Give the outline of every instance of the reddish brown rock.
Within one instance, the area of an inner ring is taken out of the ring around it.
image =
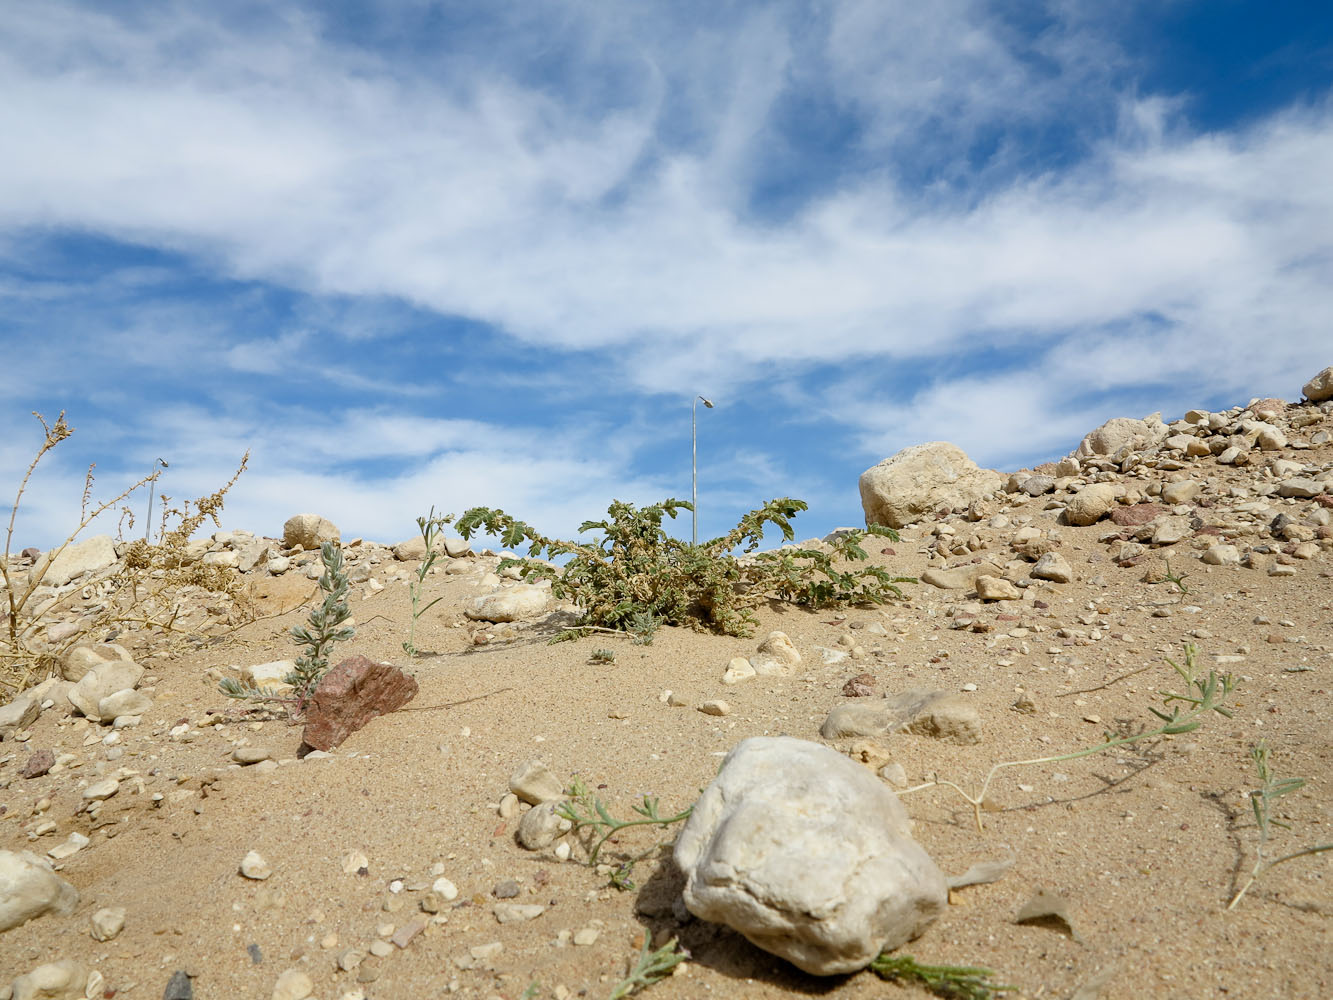
[[[303,741],[310,748],[327,751],[339,745],[350,735],[378,716],[393,712],[411,700],[418,691],[417,681],[392,665],[375,663],[362,656],[356,656],[342,661],[327,672],[316,687],[307,709]]]
[[[1130,506],[1123,506],[1115,508],[1111,513],[1110,518],[1117,526],[1136,526],[1150,522],[1167,513],[1166,508],[1160,505],[1151,503],[1143,503]]]
[[[20,773],[23,778],[30,779],[46,775],[55,763],[55,756],[53,751],[47,747],[32,752],[23,766]]]
[[[849,697],[868,697],[874,694],[875,677],[868,673],[863,673],[851,678],[846,682],[842,690],[843,695]]]

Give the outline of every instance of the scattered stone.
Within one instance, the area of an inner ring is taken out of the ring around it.
[[[1064,519],[1069,525],[1084,526],[1093,524],[1109,513],[1115,508],[1118,489],[1113,483],[1096,483],[1085,487],[1069,499],[1063,514]]]
[[[1293,477],[1280,483],[1278,489],[1279,496],[1286,498],[1312,499],[1322,494],[1323,490],[1323,484],[1315,479],[1304,477]]]
[[[419,690],[416,680],[392,665],[374,663],[362,655],[343,660],[329,670],[316,686],[306,710],[306,723],[303,734],[303,744],[317,750],[331,750],[375,718],[393,712],[411,700]]]
[[[102,699],[98,704],[97,713],[101,720],[113,720],[118,717],[127,716],[141,716],[152,707],[152,699],[140,692],[130,689],[126,689],[114,693]]]
[[[49,862],[30,852],[16,852],[0,849],[0,933],[48,913],[63,916],[70,915],[78,905],[79,895],[77,890],[53,871]]]
[[[758,653],[772,658],[784,664],[791,666],[799,665],[803,660],[788,635],[784,632],[774,630],[758,646]]]
[[[1003,485],[1003,478],[995,471],[979,469],[958,446],[943,442],[934,442],[906,448],[862,473],[859,483],[866,523],[901,528],[941,509],[964,508],[999,491]]]
[[[1166,514],[1167,510],[1163,506],[1153,503],[1141,503],[1128,506],[1120,506],[1111,511],[1110,519],[1114,524],[1126,527],[1137,526],[1149,523]]]
[[[868,673],[861,673],[849,679],[842,688],[842,694],[847,697],[869,697],[873,695],[875,680],[874,676]]]
[[[392,935],[390,939],[393,944],[400,949],[405,949],[418,934],[426,928],[428,921],[424,918],[419,916],[410,921],[405,925],[397,929]]]
[[[729,662],[722,676],[722,683],[729,686],[751,679],[756,676],[756,670],[749,660],[743,657],[734,657]]]
[[[468,600],[464,606],[464,614],[467,618],[495,623],[512,622],[541,615],[550,607],[551,593],[549,588],[533,584],[520,583]]]
[[[65,681],[78,682],[93,668],[103,663],[117,661],[133,662],[129,652],[118,644],[108,643],[95,644],[81,643],[66,649],[57,659],[57,666],[61,676]]]
[[[295,660],[280,660],[237,668],[241,680],[258,689],[270,691],[279,696],[287,695],[295,689],[285,678],[297,670],[297,666]]]
[[[1113,418],[1085,436],[1074,453],[1074,457],[1081,459],[1093,456],[1112,456],[1129,451],[1142,451],[1163,441],[1169,434],[1168,428],[1162,423],[1160,414],[1154,414],[1141,420],[1129,418]]]
[[[88,802],[105,800],[115,795],[119,790],[120,782],[113,778],[107,778],[89,785],[82,793],[83,800]]]
[[[731,713],[731,708],[726,701],[719,699],[715,699],[704,702],[698,706],[698,711],[706,715],[721,717],[725,717]]]
[[[1068,902],[1059,894],[1043,889],[1039,889],[1024,905],[1015,918],[1015,924],[1032,924],[1051,927],[1077,941],[1082,940],[1069,915]]]
[[[296,969],[288,969],[279,976],[274,986],[271,996],[272,1000],[307,1000],[313,993],[314,985],[309,976],[303,971]]]
[[[547,908],[541,904],[530,904],[501,902],[493,905],[492,910],[498,922],[502,924],[507,923],[530,921],[542,915]]]
[[[41,706],[35,699],[20,694],[8,704],[0,708],[0,739],[10,738],[13,734],[29,727],[37,720],[41,712]]]
[[[1222,566],[1241,565],[1241,555],[1236,545],[1226,544],[1219,544],[1212,546],[1206,550],[1201,558],[1203,562],[1210,565]]]
[[[272,874],[272,868],[268,863],[258,852],[251,850],[245,856],[240,864],[240,872],[244,877],[254,880],[267,880]]]
[[[1030,572],[1032,577],[1061,583],[1069,583],[1073,578],[1072,568],[1066,559],[1057,552],[1048,552],[1041,556]]]
[[[492,890],[492,895],[498,899],[512,899],[517,897],[521,891],[517,881],[511,879],[507,879],[495,885]]]
[[[910,835],[910,819],[892,792],[865,769],[825,746],[785,737],[754,737],[741,742],[727,755],[719,774],[700,797],[675,846],[675,861],[687,878],[682,897],[688,910],[698,918],[730,926],[759,947],[784,958],[810,974],[834,975],[860,970],[878,954],[921,934],[946,906],[947,892],[944,876]]]
[[[101,908],[93,913],[90,918],[92,937],[100,943],[114,939],[123,929],[125,923],[126,911],[125,907]]]
[[[1187,503],[1197,497],[1202,487],[1200,483],[1189,480],[1183,480],[1165,484],[1162,489],[1161,496],[1162,502],[1170,505]]]
[[[75,831],[70,833],[65,841],[58,845],[48,849],[47,853],[49,857],[56,861],[62,861],[72,856],[90,844],[90,839],[84,834]]]
[[[1000,567],[988,562],[981,562],[948,569],[933,567],[926,570],[920,576],[921,582],[943,589],[954,590],[970,590],[975,587],[977,578],[982,575],[999,576],[1002,571]]]
[[[324,541],[340,542],[340,530],[331,522],[317,514],[296,514],[285,522],[283,530],[283,545],[290,549],[299,546],[308,551],[318,551]]]
[[[1307,400],[1312,403],[1320,403],[1333,398],[1333,367],[1329,367],[1322,370],[1303,386],[1302,391]]]
[[[46,775],[55,763],[55,754],[50,748],[43,748],[31,752],[20,772],[21,778],[32,779]]]
[[[559,803],[554,801],[547,801],[527,811],[520,820],[516,835],[519,844],[529,850],[539,850],[548,846],[564,833],[573,828],[571,822],[555,813]]]
[[[235,749],[232,754],[233,761],[243,765],[252,765],[268,760],[272,757],[272,750],[266,747],[242,746]]]
[[[1020,600],[1023,593],[1011,582],[1003,578],[989,575],[981,575],[976,578],[975,584],[978,597],[983,601]]]
[[[94,722],[102,722],[104,718],[100,712],[101,702],[115,693],[136,687],[144,674],[144,669],[132,660],[127,658],[103,661],[91,667],[68,692],[67,699],[77,710]],[[111,717],[106,717],[105,721],[111,721]]]
[[[53,587],[61,587],[85,573],[94,573],[112,566],[117,562],[114,540],[108,535],[97,535],[78,543],[66,545],[62,550],[51,550],[38,559],[29,573],[29,581],[34,584],[40,580],[42,584]]]
[[[81,963],[74,960],[67,959],[36,967],[26,974],[16,977],[11,984],[12,1000],[83,1000],[88,987],[89,975],[88,969]]]
[[[960,744],[968,745],[981,743],[981,725],[980,714],[972,702],[964,696],[940,693],[941,696],[929,702],[905,727],[908,732]]]
[[[565,799],[564,787],[559,778],[540,760],[531,760],[522,765],[510,776],[508,784],[509,790],[524,802],[534,806],[543,803]]]
[[[183,970],[176,970],[171,977],[163,993],[163,1000],[193,1000],[193,992],[190,974]]]

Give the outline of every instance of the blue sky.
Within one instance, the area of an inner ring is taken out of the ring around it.
[[[84,466],[97,461],[97,492],[105,497],[167,458],[162,490],[179,499],[211,492],[249,449],[252,463],[228,501],[224,523],[276,535],[290,513],[322,512],[350,535],[399,541],[426,510],[499,505],[558,535],[609,503],[690,496],[690,399],[701,392],[718,405],[699,414],[700,535],[713,536],[774,495],[807,499],[800,538],[861,520],[856,478],[866,467],[912,443],[952,440],[981,464],[1008,470],[1066,453],[1105,418],[1289,397],[1333,355],[1333,5],[1202,0],[1004,2],[614,3],[76,3],[48,0],[7,10],[0,59],[0,482],[16,485],[40,436],[29,411],[66,412],[77,433],[44,462],[20,513],[15,544],[51,545],[76,518]]]

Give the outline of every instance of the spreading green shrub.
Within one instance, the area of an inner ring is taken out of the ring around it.
[[[818,607],[856,603],[883,603],[891,595],[903,597],[897,584],[916,580],[894,576],[878,566],[862,565],[869,558],[860,544],[867,534],[898,540],[894,530],[879,526],[838,535],[827,548],[791,548],[755,553],[767,525],[777,526],[788,543],[794,538],[789,519],[809,507],[803,501],[780,497],[745,515],[729,534],[696,545],[670,536],[662,529],[663,517],[675,518],[679,510],[693,510],[690,503],[672,498],[641,509],[619,500],[611,503],[606,520],[583,522],[578,532],[598,531],[596,540],[583,542],[553,539],[502,511],[477,506],[464,513],[455,526],[465,540],[478,533],[498,536],[505,547],[529,546],[528,558],[506,559],[500,568],[517,564],[526,580],[550,579],[555,597],[575,602],[584,614],[580,626],[625,631],[648,641],[658,622],[733,635],[749,635],[756,623],[751,609],[771,598]],[[542,560],[572,556],[562,567]]]

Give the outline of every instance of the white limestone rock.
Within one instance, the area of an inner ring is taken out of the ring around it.
[[[84,1000],[89,985],[89,970],[81,963],[71,958],[44,964],[14,979],[10,987],[12,1000]]]
[[[467,618],[498,623],[518,621],[539,616],[549,608],[551,601],[550,589],[535,585],[521,583],[470,599],[464,606],[464,613]]]
[[[69,703],[92,721],[101,722],[104,718],[99,709],[103,700],[116,693],[135,688],[144,674],[144,669],[132,660],[128,659],[105,660],[93,667],[72,687],[67,696]],[[110,722],[112,717],[105,717],[105,721]]]
[[[906,448],[863,472],[859,481],[861,499],[867,525],[878,524],[900,529],[942,508],[963,508],[1000,490],[1004,481],[998,472],[980,469],[958,446],[944,442],[934,442]]]
[[[1167,437],[1169,431],[1158,412],[1140,420],[1129,418],[1113,418],[1085,436],[1073,455],[1081,459],[1092,456],[1114,456],[1123,451],[1141,451],[1157,445]]]
[[[44,585],[60,588],[82,574],[105,569],[115,564],[117,560],[114,541],[109,535],[100,535],[66,546],[57,556],[53,549],[39,558],[30,571],[29,581],[41,580]]]
[[[1314,404],[1333,399],[1333,367],[1327,367],[1314,376],[1311,380],[1304,385],[1302,391],[1307,400]]]
[[[920,934],[943,910],[948,897],[945,876],[911,837],[909,817],[892,792],[869,771],[827,747],[786,737],[754,737],[741,742],[727,755],[720,772],[700,798],[675,845],[675,860],[686,877],[683,902],[694,916],[732,927],[758,946],[815,975],[838,975],[863,968],[883,950],[895,948]]]
[[[1105,516],[1115,507],[1119,487],[1112,483],[1096,483],[1085,487],[1071,497],[1064,512],[1064,519],[1069,525],[1084,526],[1093,524]]]
[[[316,514],[304,513],[295,515],[285,522],[283,530],[283,543],[288,549],[299,545],[307,551],[318,550],[324,541],[340,542],[340,531],[332,522]]]
[[[72,912],[78,905],[79,895],[75,887],[56,874],[47,861],[30,852],[17,852],[0,849],[0,932],[19,926],[48,912],[63,916]]]

